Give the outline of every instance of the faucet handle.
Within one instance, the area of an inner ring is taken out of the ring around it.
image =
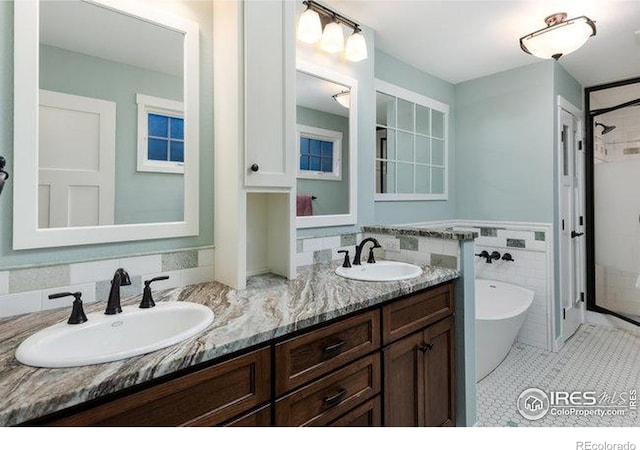
[[[344,268],[348,268],[352,267],[350,262],[349,255],[349,251],[347,250],[338,250],[337,253],[344,253],[345,255],[342,267]]]
[[[47,297],[50,299],[54,299],[61,298],[69,296],[73,296],[74,300],[72,306],[72,311],[70,316],[67,322],[69,324],[80,324],[85,322],[88,320],[83,310],[83,304],[81,298],[83,292],[63,292],[61,293],[52,294]]]
[[[370,264],[375,264],[376,262],[374,255],[374,249],[377,248],[381,248],[381,246],[377,245],[379,246],[374,246],[370,248],[367,263]]]
[[[169,279],[169,276],[159,276],[161,277],[156,277],[149,280],[145,280],[144,283],[145,286],[143,292],[143,298],[138,307],[144,309],[154,307],[155,303],[152,297],[151,286],[150,288],[151,283],[158,281],[165,280]]]
[[[501,259],[505,261],[511,262],[515,261],[510,253],[504,253]]]

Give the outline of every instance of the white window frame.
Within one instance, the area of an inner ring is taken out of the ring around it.
[[[341,170],[342,166],[342,145],[343,133],[338,131],[297,124],[297,177],[303,179],[309,179],[331,181],[342,181],[342,176]],[[333,166],[332,172],[328,172],[309,170],[300,170],[300,159],[301,153],[300,144],[301,138],[308,138],[332,142],[333,146],[333,154],[332,158]]]
[[[148,114],[152,113],[170,117],[184,119],[184,104],[181,102],[140,94],[136,94],[137,111],[138,115],[137,122],[138,135],[137,148],[137,170],[140,172],[150,172],[173,173],[184,174],[184,162],[164,161],[152,160],[148,159]]]
[[[443,137],[444,147],[444,166],[434,166],[443,168],[443,178],[444,188],[443,193],[432,194],[404,193],[374,193],[374,201],[419,201],[448,200],[449,160],[448,154],[449,138],[449,105],[409,90],[381,80],[375,79],[375,91],[384,94],[400,99],[440,112],[444,115],[443,119],[444,123]],[[414,137],[413,166],[415,171],[416,164],[415,157],[416,154],[415,149],[416,138],[415,123],[416,118],[414,113],[414,132],[403,130],[400,131],[412,133]],[[379,125],[386,128],[390,128],[396,131],[397,127],[397,104],[396,107],[396,116],[395,127],[389,127],[385,125]],[[374,168],[373,173],[376,174],[377,166],[377,159],[374,154]],[[416,180],[414,171],[414,193]],[[397,187],[397,175],[395,178]],[[378,125],[376,120],[376,130]],[[429,167],[434,167],[431,163]],[[433,135],[428,137],[432,139]]]

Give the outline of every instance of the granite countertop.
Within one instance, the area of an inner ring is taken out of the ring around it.
[[[438,238],[453,240],[471,240],[479,237],[478,233],[474,231],[456,230],[449,227],[443,227],[443,228],[413,225],[370,225],[362,227],[362,232],[397,235],[407,235]]]
[[[170,347],[147,354],[109,363],[64,369],[48,369],[31,367],[20,364],[14,356],[17,346],[30,335],[47,326],[67,320],[70,311],[66,309],[31,314],[0,320],[0,426],[9,426],[29,420],[204,362],[277,338],[292,332],[432,286],[460,277],[458,270],[426,266],[423,275],[412,280],[389,282],[363,282],[344,279],[334,275],[336,262],[303,267],[294,281],[271,275],[263,275],[250,278],[246,290],[238,291],[216,282],[195,285],[158,292],[153,295],[156,301],[188,301],[208,306],[215,312],[214,323],[200,335]],[[104,310],[105,301],[85,306],[86,313]],[[141,295],[122,301],[122,305],[135,304],[140,301]]]

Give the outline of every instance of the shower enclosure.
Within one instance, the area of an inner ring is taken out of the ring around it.
[[[585,92],[586,132],[587,248],[587,309],[610,314],[640,326],[640,78],[587,88]]]

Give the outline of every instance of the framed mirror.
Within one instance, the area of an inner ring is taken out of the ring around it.
[[[14,249],[40,248],[197,235],[199,231],[199,24],[136,3],[117,0],[90,0],[41,1],[27,0],[15,3],[14,152]]]
[[[296,90],[296,131],[297,153],[296,206],[297,228],[305,228],[357,224],[357,80],[325,68],[299,61],[297,65]]]

